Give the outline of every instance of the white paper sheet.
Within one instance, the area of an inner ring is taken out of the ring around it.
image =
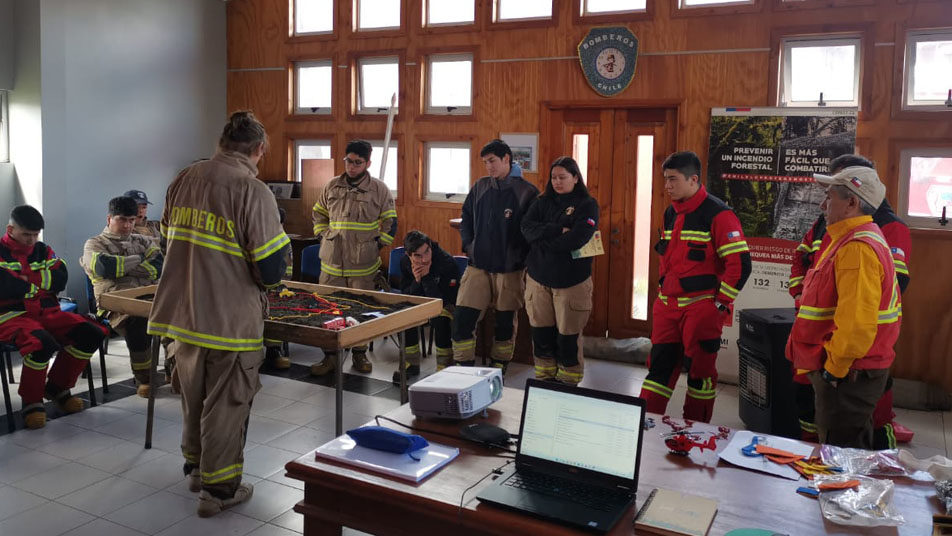
[[[413,453],[420,461],[413,460],[406,454],[397,454],[358,446],[350,437],[345,434],[319,447],[316,451],[316,458],[326,458],[414,482],[419,482],[459,455],[459,448],[434,443]]]
[[[743,454],[740,449],[749,445],[754,437],[763,438],[757,443],[790,452],[802,456],[809,457],[814,449],[813,445],[790,439],[748,431],[737,431],[728,444],[719,454],[722,460],[737,466],[792,480],[797,480],[801,477],[798,472],[789,466],[777,464],[768,460],[764,456],[750,457]]]

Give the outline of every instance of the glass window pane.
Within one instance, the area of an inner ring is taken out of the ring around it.
[[[427,192],[437,194],[464,195],[468,193],[470,186],[470,147],[461,145],[445,145],[427,144]]]
[[[534,18],[550,18],[552,15],[552,0],[497,0],[497,20],[521,19]]]
[[[399,67],[397,58],[365,60],[360,63],[360,75],[361,79],[360,90],[360,109],[375,113],[379,111],[384,112],[390,107],[393,94],[398,91],[399,83]]]
[[[947,217],[952,217],[952,157],[911,157],[909,167],[908,216],[932,217],[937,218],[941,216],[943,207],[947,207]]]
[[[331,91],[332,83],[331,79],[333,67],[329,62],[319,64],[302,64],[298,66],[297,73],[297,108],[301,111],[317,112],[319,108],[326,112],[330,111],[332,104]]]
[[[441,60],[433,58],[430,63],[430,107],[470,107],[472,91],[472,60]]]
[[[633,273],[632,302],[632,318],[638,320],[647,320],[649,304],[649,272],[651,253],[651,208],[652,186],[654,178],[653,165],[654,135],[638,135],[637,144],[636,171],[637,175],[635,207],[634,241],[635,245]]]
[[[825,101],[855,101],[857,93],[856,59],[857,45],[847,45],[817,46],[793,46],[790,50],[790,72],[791,88],[784,92],[790,102],[818,102],[821,91]]]
[[[397,192],[398,149],[396,140],[392,140],[388,149],[388,154],[386,172],[382,180],[392,192]],[[380,173],[383,156],[383,140],[370,142],[372,147],[371,162],[369,167],[369,171],[372,177],[380,179]]]
[[[913,83],[912,100],[945,101],[952,86],[952,40],[943,40],[941,41],[919,41],[915,43],[915,62],[913,74]]]
[[[573,147],[572,156],[576,161],[582,174],[583,183],[587,184],[589,167],[588,166],[589,144],[589,134],[575,134],[573,137]]]
[[[387,28],[399,28],[401,20],[400,16],[401,4],[401,0],[357,0],[358,10],[357,30],[361,30]]]
[[[331,144],[329,140],[299,140],[295,142],[295,181],[302,181],[303,160],[312,159],[316,159],[331,160]]]
[[[688,7],[723,4],[752,4],[754,0],[681,0],[681,7]]]
[[[334,15],[333,4],[333,0],[295,0],[295,34],[312,33],[329,33],[333,31]]]
[[[586,3],[583,12],[584,15],[612,12],[633,11],[642,11],[646,9],[646,0],[582,0]]]
[[[427,25],[470,23],[475,22],[475,0],[427,0]]]

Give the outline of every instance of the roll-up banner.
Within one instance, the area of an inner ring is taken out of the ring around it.
[[[750,249],[753,265],[750,277],[735,302],[733,317],[722,333],[718,365],[719,377],[728,382],[736,382],[738,377],[738,315],[740,310],[750,308],[794,307],[788,291],[790,267],[796,247],[820,214],[819,205],[824,197],[824,189],[812,179],[812,173],[827,173],[830,160],[840,155],[854,153],[857,117],[855,108],[807,109],[785,108],[713,108],[712,112],[706,185],[710,193],[726,202],[739,218]]]

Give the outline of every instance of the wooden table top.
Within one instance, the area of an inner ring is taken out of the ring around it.
[[[895,480],[894,504],[905,518],[905,524],[898,529],[845,527],[824,521],[816,500],[799,495],[794,491],[806,482],[774,477],[719,462],[716,453],[694,451],[688,456],[670,455],[660,435],[670,430],[654,415],[657,426],[645,432],[636,505],[640,507],[653,488],[667,488],[717,500],[719,509],[709,534],[720,535],[737,528],[763,528],[790,535],[839,534],[931,534],[931,515],[940,511],[932,483],[903,478]],[[465,527],[489,534],[510,534],[544,530],[544,534],[574,534],[573,529],[478,503],[475,497],[489,479],[465,492],[462,510],[459,506],[463,492],[493,470],[506,464],[508,454],[432,433],[418,432],[435,442],[460,447],[461,453],[458,458],[421,483],[415,484],[315,459],[313,452],[287,464],[288,477],[306,481],[306,489],[320,488],[341,499],[334,513],[343,525],[387,532],[388,526],[349,510],[348,504],[355,503],[357,510],[372,511],[378,503],[394,499],[407,513],[407,519],[415,519],[413,511],[431,521]],[[489,409],[488,418],[476,417],[461,422],[414,419],[407,404],[385,414],[394,420],[430,431],[457,435],[461,425],[485,421],[517,434],[523,399],[522,390],[506,388],[502,399]],[[612,531],[612,535],[633,534],[632,521],[636,510],[630,509]],[[406,430],[381,420],[381,425]],[[728,443],[721,439],[719,449]]]

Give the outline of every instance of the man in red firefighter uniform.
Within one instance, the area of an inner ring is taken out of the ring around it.
[[[101,327],[80,315],[62,312],[56,294],[66,287],[68,276],[66,265],[48,246],[37,239],[45,224],[42,216],[33,206],[23,205],[13,209],[5,234],[0,240],[0,341],[15,344],[23,358],[23,364],[19,392],[22,399],[22,415],[26,427],[36,429],[45,426],[46,418],[43,397],[54,401],[65,413],[74,413],[83,409],[83,402],[69,391],[106,334]],[[55,353],[56,357],[47,379],[48,363]]]
[[[831,241],[804,279],[799,309],[787,345],[786,354],[798,371],[807,374],[815,392],[815,420],[819,442],[836,446],[868,449],[873,448],[873,412],[885,389],[901,322],[901,301],[893,257],[888,244],[872,217],[885,198],[885,189],[874,169],[853,165],[832,176],[813,175],[817,181],[829,185],[821,207],[825,216]]]
[[[904,292],[910,281],[909,269],[907,265],[911,248],[911,238],[908,226],[896,215],[885,198],[873,215],[873,220],[880,228],[890,248],[900,292]],[[803,288],[803,282],[808,269],[813,268],[831,242],[825,217],[821,214],[797,247],[791,267],[789,290],[798,307]],[[897,442],[910,442],[914,436],[913,431],[894,421],[892,379],[891,375],[887,380],[885,392],[878,402],[873,415],[874,427],[874,445],[876,449],[896,448]],[[816,441],[816,427],[814,421],[814,390],[806,374],[797,374],[794,369],[794,378],[799,421],[803,439]],[[847,167],[857,166],[875,169],[874,163],[862,156],[847,154],[833,159],[829,165],[830,174],[835,174]]]
[[[700,182],[701,163],[694,152],[678,152],[669,156],[663,164],[665,188],[672,200],[672,206],[665,211],[663,236],[654,249],[661,255],[658,297],[653,305],[652,348],[649,360],[649,372],[643,384],[640,396],[646,400],[646,411],[664,414],[683,365],[688,369],[688,390],[683,410],[683,418],[710,423],[716,394],[717,376],[716,361],[722,326],[732,312],[731,306],[751,273],[750,253],[737,217],[724,202],[709,194]]]

